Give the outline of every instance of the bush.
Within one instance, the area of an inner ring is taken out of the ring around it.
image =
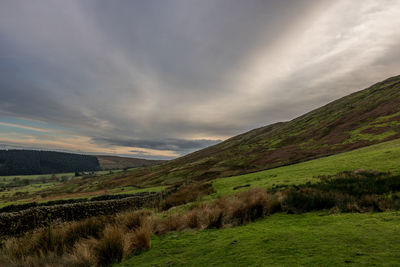
[[[207,213],[207,229],[211,229],[215,228],[217,229],[222,228],[223,224],[223,212],[220,208],[216,207],[213,208],[208,210]]]
[[[99,266],[110,266],[111,264],[120,262],[122,260],[124,253],[124,244],[123,233],[120,228],[116,227],[117,226],[108,225],[104,230],[102,238],[95,243],[94,248],[94,254],[96,259]]]
[[[67,266],[71,266],[82,267],[92,266],[96,265],[96,260],[93,253],[92,252],[92,244],[95,242],[92,240],[86,240],[88,241],[84,241],[76,243],[71,253],[68,254],[63,257],[62,260]]]
[[[162,204],[161,207],[162,210],[167,210],[172,207],[181,205],[198,200],[202,197],[209,194],[213,193],[214,191],[211,183],[193,183],[188,185],[181,187],[178,191],[173,193],[166,198]]]
[[[87,238],[91,237],[98,238],[101,234],[104,228],[107,223],[107,218],[103,216],[101,216],[94,218],[89,218],[82,221],[77,222],[68,224],[70,226],[66,228],[64,236],[64,243],[67,248],[70,248],[74,246],[75,242],[82,238]]]
[[[185,222],[187,228],[192,228],[192,229],[196,228],[200,228],[201,226],[201,217],[198,211],[199,210],[192,210],[187,213],[186,214],[184,218],[184,222]]]
[[[143,225],[145,219],[151,215],[152,214],[150,211],[144,210],[137,210],[139,211],[135,211],[122,214],[117,220],[121,220],[121,221],[125,226],[128,230],[134,230],[138,228]]]
[[[128,237],[126,248],[127,248],[127,252],[126,254],[138,253],[144,250],[146,250],[150,248],[150,240],[152,231],[151,222],[149,218],[141,220],[143,221],[140,227],[133,231],[133,233],[127,235]]]
[[[285,197],[282,203],[282,207],[284,211],[291,213],[301,213],[315,210],[330,209],[338,204],[339,198],[343,197],[339,194],[332,193],[310,188],[305,188],[300,190],[290,189],[285,193]]]

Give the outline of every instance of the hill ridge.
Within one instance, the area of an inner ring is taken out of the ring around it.
[[[168,184],[188,180],[205,180],[263,170],[347,151],[374,144],[395,139],[400,137],[400,75],[388,78],[365,89],[348,95],[333,101],[289,121],[275,123],[254,129],[230,138],[220,143],[170,161],[146,173],[132,172],[130,178],[141,183],[159,183]]]

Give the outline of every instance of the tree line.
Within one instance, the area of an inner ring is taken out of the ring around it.
[[[100,170],[100,166],[97,157],[88,155],[84,155],[60,152],[27,150],[0,150],[0,176],[13,175],[46,174],[49,173],[75,172],[90,171],[95,171]]]

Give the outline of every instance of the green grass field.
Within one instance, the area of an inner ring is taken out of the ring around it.
[[[239,191],[248,190],[248,187],[242,188],[238,190],[233,190],[234,187],[250,184],[251,187],[270,188],[275,185],[285,184],[289,185],[306,183],[308,181],[316,181],[318,175],[332,175],[342,171],[361,169],[369,170],[390,171],[394,174],[400,173],[400,139],[387,142],[343,153],[297,164],[281,167],[264,171],[243,175],[217,179],[212,183],[216,193],[210,196],[213,198],[224,195],[232,194]]]
[[[331,215],[326,211],[294,215],[278,213],[244,226],[215,230],[175,232],[159,236],[153,236],[151,249],[127,260],[116,266],[298,266],[397,266],[400,261],[400,212],[366,213],[344,213]],[[359,169],[389,171],[395,174],[400,173],[400,139],[328,157],[260,172],[214,180],[213,185],[216,192],[207,199],[211,199],[249,189],[248,186],[235,191],[233,187],[249,184],[253,187],[270,188],[275,185],[288,184],[302,184],[308,181],[317,181],[319,175],[331,175],[342,171]]]
[[[16,178],[34,180],[40,178],[50,178],[54,175],[52,174],[35,174],[33,175],[20,175],[4,176],[0,176],[0,182],[9,182],[13,179]],[[64,176],[70,178],[76,177],[74,172],[70,172],[68,173],[59,173],[53,174],[57,176],[56,177],[60,178]],[[95,175],[99,176],[100,175],[104,175],[109,173],[111,171],[95,171],[94,174]],[[112,170],[112,173],[115,173],[122,172],[122,170]],[[128,170],[131,170],[135,168],[132,168]]]
[[[152,236],[152,248],[148,251],[132,257],[118,266],[300,266],[395,266],[399,264],[400,258],[400,212],[354,214],[352,213],[333,215],[323,212],[317,213],[307,213],[299,215],[275,214],[253,223],[239,227],[216,230],[192,231],[180,233],[175,232],[160,236]]]

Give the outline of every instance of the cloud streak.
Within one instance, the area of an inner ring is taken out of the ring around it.
[[[400,2],[395,0],[367,1],[274,1],[256,0],[244,1],[212,0],[88,1],[42,1],[33,3],[19,0],[5,0],[0,3],[0,118],[0,142],[73,150],[79,150],[153,157],[176,157],[210,145],[244,131],[278,121],[288,120],[337,98],[365,87],[375,82],[397,74],[400,64],[400,32]],[[57,136],[53,129],[27,133],[22,130],[36,131],[30,125],[20,125],[20,119],[46,123],[54,128],[63,127],[70,136]],[[51,142],[44,140],[43,136],[55,139]]]

